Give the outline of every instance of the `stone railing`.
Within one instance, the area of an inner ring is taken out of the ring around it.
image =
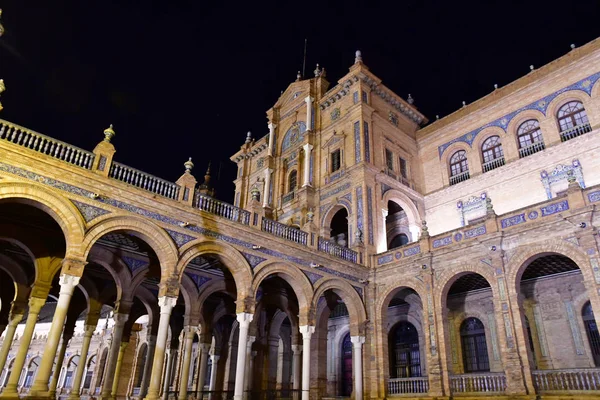
[[[295,191],[292,191],[282,196],[282,204],[285,204],[291,201],[295,198]]]
[[[19,126],[0,119],[0,140],[4,140],[29,149],[86,169],[90,169],[94,158],[94,154],[79,148]]]
[[[179,186],[177,184],[167,181],[144,172],[117,162],[113,162],[110,170],[109,177],[116,179],[123,182],[151,192],[170,199],[177,199],[179,190]]]
[[[423,393],[427,393],[429,389],[429,383],[427,377],[412,377],[410,378],[395,378],[389,379],[388,384],[388,395]]]
[[[263,217],[261,225],[261,230],[263,231],[284,239],[290,241],[306,246],[307,244],[308,233],[297,228],[286,225]]]
[[[519,152],[520,158],[523,158],[536,153],[545,149],[545,145],[543,141],[539,141],[541,142],[535,142],[525,147],[519,149]]]
[[[239,222],[245,225],[249,225],[250,219],[250,212],[239,208],[227,203],[208,196],[203,195],[197,192],[194,201],[194,207],[199,209],[235,222]]]
[[[538,394],[549,392],[584,391],[600,391],[600,368],[590,368],[588,369],[571,369],[549,370],[538,370],[532,371],[533,383]]]
[[[564,142],[592,131],[592,127],[589,123],[585,123],[587,124],[578,125],[571,128],[560,133],[562,143],[563,142]]]
[[[492,170],[505,165],[505,158],[502,156],[482,164],[482,169],[484,173]]]
[[[328,241],[321,237],[319,237],[318,242],[318,250],[350,262],[357,263],[358,257],[358,253],[355,251],[350,249]]]
[[[468,180],[470,178],[470,174],[469,171],[467,171],[450,177],[450,185],[454,185],[461,182]]]
[[[453,394],[468,393],[484,393],[492,395],[493,394],[503,394],[506,388],[506,378],[504,372],[494,373],[489,372],[485,373],[450,375],[450,389]]]

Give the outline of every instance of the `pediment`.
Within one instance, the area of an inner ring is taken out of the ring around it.
[[[346,136],[346,135],[343,131],[340,133],[336,133],[334,130],[334,133],[331,138],[328,139],[322,146],[322,148],[326,148],[334,145],[338,143],[343,140]]]

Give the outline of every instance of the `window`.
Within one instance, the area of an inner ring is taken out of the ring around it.
[[[600,366],[600,336],[596,322],[594,316],[593,310],[590,302],[587,302],[583,308],[582,315],[589,343],[593,358],[594,363],[596,367]]]
[[[332,153],[331,154],[331,171],[332,173],[340,169],[341,165],[341,152],[339,148]]]
[[[542,135],[538,121],[534,119],[531,119],[524,122],[518,127],[517,132],[519,143],[519,152],[521,158],[535,153],[542,150],[545,148]]]
[[[354,92],[353,95],[353,103],[356,104],[357,104],[359,100],[359,96],[358,92]]]
[[[366,91],[362,91],[362,102],[369,104],[368,103],[368,96]]]
[[[393,170],[393,154],[389,149],[385,149],[385,156],[386,166],[388,170]]]
[[[399,157],[400,175],[401,173],[402,178],[408,179],[407,163],[405,159],[401,157]]]
[[[291,192],[295,190],[297,185],[297,172],[298,171],[294,170],[290,172],[288,179],[288,192]]]
[[[479,319],[471,317],[464,320],[461,326],[460,331],[463,357],[464,373],[481,372],[486,372],[490,370],[484,326]]]
[[[469,171],[467,158],[465,150],[460,150],[455,152],[450,159],[450,184],[453,185],[463,181],[469,179]]]
[[[390,365],[390,378],[396,378],[421,377],[420,353],[418,333],[415,327],[410,322],[402,321],[392,328],[389,337]]]
[[[504,165],[504,158],[502,146],[499,136],[492,136],[485,140],[482,146],[483,172],[487,172],[500,166]]]
[[[566,141],[592,130],[583,104],[579,101],[571,101],[562,106],[558,111],[557,116],[558,121],[561,134],[561,140]]]

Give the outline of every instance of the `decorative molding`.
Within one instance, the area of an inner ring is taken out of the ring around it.
[[[569,205],[567,200],[563,200],[563,201],[549,205],[541,207],[542,218],[543,217],[555,214],[569,209]]]
[[[346,190],[350,188],[352,183],[348,182],[344,184],[336,187],[320,195],[319,199],[322,201],[328,198]]]
[[[501,220],[501,226],[502,228],[506,228],[526,222],[524,213],[509,217]]]
[[[452,244],[452,236],[448,236],[446,237],[434,240],[433,243],[433,248],[437,248]]]
[[[358,81],[358,77],[354,76],[340,84],[341,88],[336,92],[331,94],[327,93],[325,97],[321,100],[320,109],[324,110],[331,106],[344,97],[350,93],[350,88],[354,83]],[[332,91],[337,88],[337,85]]]
[[[198,289],[206,283],[210,281],[212,279],[210,278],[202,275],[192,274],[194,273],[185,272],[188,277],[194,282],[197,288]]]
[[[245,252],[241,252],[241,253],[251,266],[253,270],[258,264],[268,259],[261,257],[251,254]]]
[[[368,243],[373,246],[374,240],[373,216],[373,214],[372,187],[368,186],[367,187],[367,208],[368,238]]]
[[[110,211],[94,206],[71,199],[71,201],[76,207],[83,216],[85,221],[89,222],[96,218],[106,214],[110,214]]]
[[[471,196],[468,200],[464,201],[457,201],[457,210],[459,214],[460,222],[463,227],[468,223],[469,219],[465,218],[469,214],[471,214],[471,220],[479,218],[485,216],[486,210],[486,201],[487,195],[484,191],[480,196]]]
[[[196,239],[195,237],[181,233],[167,229],[164,229],[167,233],[174,241],[178,246],[179,248],[191,241]]]
[[[313,285],[320,279],[324,276],[321,275],[316,273],[303,270],[301,271],[306,275]]]
[[[121,256],[122,259],[132,273],[139,269],[149,265],[149,262],[145,260],[141,260],[134,258],[126,256]]]
[[[549,200],[552,199],[552,195],[551,184],[567,180],[569,173],[573,173],[573,174],[581,188],[585,189],[585,185],[581,165],[577,159],[572,161],[572,165],[566,165],[560,164],[553,169],[550,173],[544,170],[540,174],[542,183],[546,191],[547,196]]]

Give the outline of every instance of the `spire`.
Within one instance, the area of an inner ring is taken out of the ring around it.
[[[319,77],[321,73],[321,71],[318,63],[317,62],[314,72],[315,77]]]
[[[207,195],[213,197],[215,196],[215,190],[211,182],[210,167],[211,169],[211,162],[209,161],[208,165],[207,170],[204,176],[204,182],[199,186],[198,191],[199,193]]]
[[[115,136],[115,132],[111,123],[110,126],[106,129],[104,131],[105,139],[103,139],[107,142],[110,142],[113,137]]]
[[[300,81],[301,79],[301,74],[299,70],[297,73],[297,76],[296,81]]]

